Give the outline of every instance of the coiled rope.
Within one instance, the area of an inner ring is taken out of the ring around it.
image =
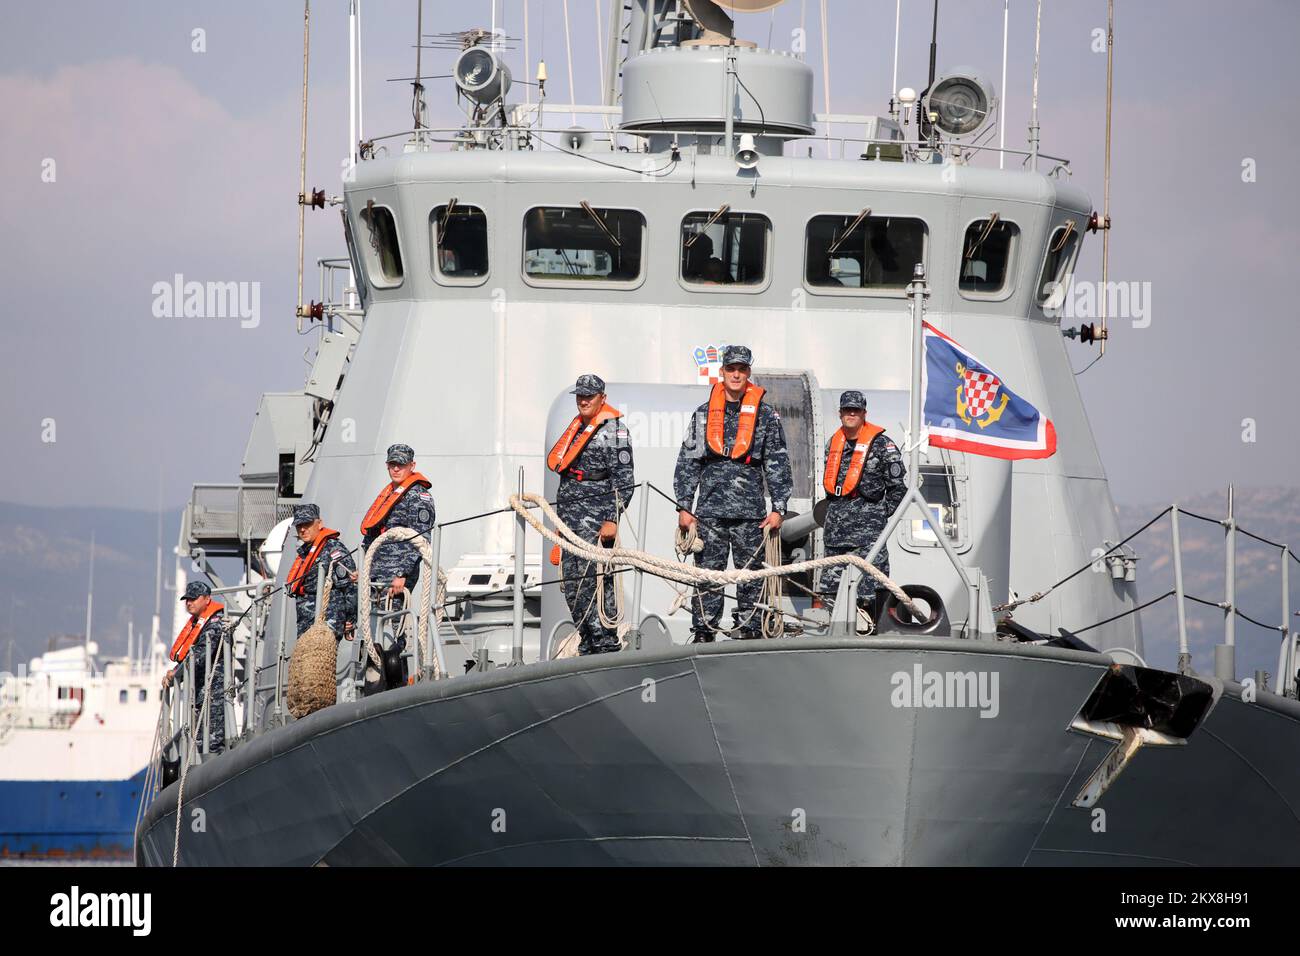
[[[630,629],[630,623],[625,621],[624,595],[621,581],[616,576],[615,560],[611,557],[607,560],[597,562],[595,566],[596,570],[595,593],[592,598],[597,607],[598,620],[603,627],[615,632],[621,639]],[[604,597],[607,576],[614,576],[610,583],[613,594],[614,609],[612,615],[607,612]],[[600,543],[598,534],[596,543],[602,552],[612,553],[621,548],[620,537],[617,530],[611,548],[606,548]]]
[[[436,573],[436,587],[439,591],[438,611],[435,620],[436,627],[441,625],[443,600],[446,578],[441,569],[434,571],[431,546],[428,541],[415,530],[401,526],[389,528],[378,536],[364,555],[358,597],[358,625],[363,646],[371,662],[382,671],[382,661],[371,632],[370,610],[371,606],[371,569],[375,553],[380,546],[389,541],[400,540],[413,545],[420,554],[422,563],[429,573]],[[419,643],[421,662],[431,662],[435,680],[442,669],[442,662],[437,660],[436,652],[431,652],[428,637],[428,625],[433,602],[433,589],[427,583],[421,590],[420,606],[417,617],[417,639]],[[415,677],[416,681],[423,680],[422,667]]]
[[[774,576],[763,579],[759,600],[751,608],[743,620],[738,620],[732,630],[706,625],[712,632],[729,634],[745,629],[756,613],[762,612],[760,631],[765,638],[783,637],[785,629],[782,613],[779,609],[784,590],[784,576]],[[674,545],[680,560],[703,551],[704,544],[699,532],[700,525],[698,519],[687,528],[677,527]],[[764,565],[773,568],[781,566],[782,555],[779,534],[773,534],[771,528],[765,528],[760,548],[764,553]],[[669,612],[670,616],[686,604],[688,592],[680,591]],[[700,588],[694,590],[696,601],[700,603],[700,620],[705,619]],[[744,564],[750,564],[757,551]]]

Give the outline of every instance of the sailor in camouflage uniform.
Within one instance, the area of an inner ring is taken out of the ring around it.
[[[363,552],[368,551],[374,540],[389,527],[408,527],[419,536],[427,536],[436,521],[435,502],[430,492],[431,482],[415,469],[414,451],[409,445],[398,443],[388,447],[386,460],[390,483],[381,490],[364,517],[361,525]],[[395,540],[384,543],[376,552],[371,567],[371,579],[374,585],[396,596],[405,588],[413,594],[419,577],[421,558],[415,544]]]
[[[723,381],[714,385],[709,401],[698,407],[688,426],[674,474],[674,489],[681,529],[696,527],[704,546],[696,556],[697,567],[725,570],[729,553],[736,568],[762,568],[763,530],[778,532],[792,489],[792,474],[783,427],[778,413],[762,399],[764,390],[749,381],[753,356],[746,346],[728,346],[723,353]],[[721,614],[724,597],[722,588],[698,588],[692,606],[693,643],[712,642]],[[754,607],[763,587],[759,580],[736,586],[737,602],[733,623],[741,640],[761,637],[761,616]],[[764,483],[772,506],[766,507]]]
[[[881,427],[866,421],[866,401],[861,391],[849,390],[842,393],[839,404],[842,427],[827,441],[823,484],[828,500],[824,526],[825,554],[832,557],[854,552],[864,559],[907,493],[907,477],[900,450]],[[876,619],[885,590],[877,587],[876,580],[864,572],[859,580],[857,603]],[[834,600],[845,564],[822,570],[819,591],[823,598]],[[885,574],[889,573],[888,547],[882,547],[872,564]]]
[[[318,588],[323,588],[322,573],[334,575],[324,621],[334,632],[336,636],[351,639],[357,613],[356,566],[352,556],[341,542],[339,532],[324,526],[318,505],[302,504],[293,508],[293,524],[301,542],[296,552],[296,558],[286,578],[286,586],[295,599],[297,631],[299,637],[316,622]]]
[[[561,520],[582,538],[612,545],[621,516],[631,500],[635,483],[632,447],[628,430],[619,411],[606,401],[604,381],[595,374],[584,374],[578,378],[573,391],[578,413],[554,445],[547,458],[547,466],[561,476],[555,505]],[[596,601],[596,564],[565,551],[562,560],[563,588],[570,612],[581,637],[579,651],[581,655],[619,651],[621,644],[618,633],[602,624]],[[612,573],[606,576],[602,599],[608,619],[615,615],[614,589],[620,586]]]
[[[193,706],[193,716],[196,728],[196,745],[201,751],[203,743],[201,718],[204,701],[209,695],[207,683],[207,662],[209,653],[213,658],[214,671],[210,690],[209,723],[211,736],[210,752],[219,754],[225,747],[225,698],[222,638],[227,635],[223,605],[211,599],[210,586],[200,581],[192,581],[187,584],[181,597],[190,616],[172,647],[170,659],[178,665],[164,675],[163,686],[167,687],[185,674],[184,663],[188,655],[194,654],[194,687],[188,690]]]

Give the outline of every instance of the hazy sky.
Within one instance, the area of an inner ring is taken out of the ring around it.
[[[235,481],[259,392],[300,388],[310,339],[295,336],[296,229],[302,6],[297,0],[102,2],[7,3],[0,39],[0,252],[6,296],[0,366],[0,501],[153,507],[159,479],[168,505],[182,501],[192,481]],[[1080,379],[1116,499],[1130,502],[1187,495],[1235,481],[1248,485],[1293,484],[1300,458],[1291,417],[1298,341],[1291,255],[1300,247],[1300,204],[1291,172],[1297,145],[1300,3],[1278,1],[1118,0],[1115,81],[1112,279],[1151,283],[1150,327],[1116,322],[1107,356]],[[1102,205],[1105,55],[1093,51],[1093,30],[1105,27],[1105,0],[1046,0],[1043,16],[1041,116],[1044,151],[1074,159],[1074,179]],[[829,54],[833,112],[884,112],[889,95],[894,7],[892,0],[830,0]],[[308,183],[337,194],[339,164],[346,151],[346,0],[314,0]],[[367,135],[410,128],[409,87],[386,81],[413,73],[416,0],[365,0],[364,51]],[[152,316],[153,285],[180,273],[193,280],[260,282],[261,322],[246,329],[235,319],[162,319]],[[1002,0],[940,0],[939,66],[972,65],[996,81],[1000,72]],[[1011,0],[1008,143],[1023,146],[1029,107],[1034,11],[1032,0]],[[775,12],[741,17],[740,35],[784,49],[803,15],[822,108],[819,3],[792,0]],[[562,0],[529,0],[531,58],[547,58],[551,103],[568,101]],[[595,0],[569,0],[577,101],[597,101]],[[928,55],[929,0],[904,0],[900,84],[923,88]],[[490,25],[489,0],[425,0],[426,33]],[[336,209],[308,216],[308,296],[315,291],[314,258],[344,251]],[[448,80],[433,80],[427,96],[436,120],[453,121]],[[498,0],[499,18],[512,36],[522,36],[522,0]],[[1099,275],[1100,238],[1089,236],[1079,272],[1084,279]],[[452,54],[425,51],[425,73],[446,73]],[[1092,348],[1071,345],[1076,369],[1096,355]],[[1242,182],[1242,162],[1254,159],[1258,181]],[[518,77],[529,77],[520,46],[512,55]],[[1246,418],[1256,421],[1255,442],[1241,440]],[[194,52],[193,30],[203,29],[206,51]]]

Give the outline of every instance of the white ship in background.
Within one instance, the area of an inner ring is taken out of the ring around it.
[[[147,636],[128,624],[125,655],[102,655],[99,642],[92,639],[95,546],[91,534],[85,634],[51,638],[48,650],[14,671],[0,671],[0,859],[130,859],[144,777],[162,711],[161,678],[172,666],[168,658],[168,633],[177,633],[185,618],[184,608],[177,603],[165,619],[162,613],[163,577],[162,517],[159,513],[154,613]],[[179,558],[167,591],[184,589],[185,578]]]
[[[94,641],[50,651],[30,661],[25,675],[0,674],[0,858],[130,858],[133,831],[145,771],[158,721],[162,675],[169,667],[164,646],[157,642],[138,655],[102,659]]]

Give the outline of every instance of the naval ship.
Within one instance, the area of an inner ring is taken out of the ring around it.
[[[228,684],[228,748],[211,755],[180,703],[149,779],[135,846],[140,865],[1007,865],[1293,864],[1300,860],[1300,777],[1290,756],[1300,742],[1293,637],[1284,625],[1280,675],[1272,688],[1235,674],[1231,628],[1212,665],[1184,655],[1176,672],[1146,666],[1135,586],[1136,553],[1125,543],[1064,339],[1104,339],[1104,329],[1064,329],[1055,297],[1072,275],[1084,236],[1111,224],[1032,135],[1026,151],[991,145],[997,90],[972,69],[931,73],[923,90],[894,89],[886,116],[814,113],[812,67],[800,56],[738,39],[732,17],[710,0],[613,0],[605,8],[600,104],[548,103],[545,82],[514,84],[499,30],[457,33],[448,92],[466,114],[458,126],[429,127],[417,67],[412,130],[366,140],[353,124],[354,159],[337,200],[303,186],[299,208],[340,206],[347,257],[322,261],[321,300],[300,305],[298,323],[319,337],[303,389],[262,395],[236,485],[195,485],[181,546],[197,563],[241,555],[258,575],[264,541],[284,538],[292,504],[313,501],[348,545],[384,475],[385,448],[404,441],[432,481],[439,523],[422,547],[427,568],[406,612],[364,605],[360,627],[408,669],[399,687],[368,693],[364,640],[339,642],[337,703],[296,721],[285,707],[293,612],[278,586],[248,592],[242,676]],[[787,434],[795,487],[782,533],[782,568],[822,557],[823,457],[843,388],[864,391],[870,417],[906,445],[916,503],[887,529],[892,579],[911,597],[867,624],[852,616],[851,568],[832,613],[812,606],[812,574],[794,570],[770,600],[784,623],[768,640],[691,644],[681,584],[634,560],[612,569],[625,593],[623,652],[572,658],[561,651],[573,629],[533,507],[558,488],[544,456],[575,413],[569,390],[579,373],[599,372],[632,432],[638,487],[620,532],[623,547],[664,558],[674,555],[673,467],[689,415],[708,395],[724,344],[745,344]],[[1056,426],[1056,453],[1020,461],[959,452],[926,441],[919,419],[921,320],[976,353]],[[725,5],[744,14],[776,5],[749,0]]]

